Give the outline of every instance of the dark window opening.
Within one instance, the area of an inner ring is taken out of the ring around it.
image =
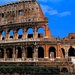
[[[33,28],[28,28],[28,32],[27,30],[28,34],[27,37],[29,38],[33,38]]]
[[[43,38],[44,36],[44,28],[40,27],[39,29],[38,27],[38,38]]]
[[[20,27],[20,29],[18,29],[18,39],[21,39],[23,35],[23,31]]]
[[[2,18],[4,18],[4,13],[2,13]]]
[[[62,67],[61,72],[66,73],[68,73],[68,69],[67,68],[63,68]]]
[[[28,38],[33,38],[33,34],[28,34]]]
[[[54,47],[50,47],[49,50],[49,58],[56,58],[56,49]]]
[[[41,47],[39,47],[38,50],[38,58],[44,58],[44,49]]]
[[[27,21],[32,22],[32,20],[30,19]]]
[[[0,58],[3,58],[4,56],[4,50],[2,49],[0,49]]]
[[[13,36],[10,36],[10,38],[13,38]]]
[[[3,31],[1,32],[2,36],[2,40],[6,39],[5,38],[5,31]]]
[[[19,34],[18,39],[21,39],[22,37],[22,35],[20,35]]]
[[[27,50],[27,58],[32,58],[33,51],[31,47],[28,47]]]
[[[68,53],[69,56],[75,56],[75,49],[71,46]]]
[[[42,34],[38,34],[38,38],[42,38],[44,36]]]
[[[22,15],[23,13],[23,11],[21,10],[19,10],[19,15]]]
[[[22,58],[22,52],[21,48],[18,48],[18,58]]]
[[[2,37],[2,40],[5,40],[5,37]]]
[[[12,55],[13,53],[11,48],[8,48],[6,52],[7,53],[7,57],[10,58],[12,58]]]
[[[11,37],[8,37],[13,39],[14,33],[14,31],[13,30],[9,30],[8,33],[9,31],[9,36]]]

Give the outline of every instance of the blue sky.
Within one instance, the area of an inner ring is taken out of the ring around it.
[[[49,23],[49,26],[51,33],[53,37],[58,37],[62,38],[67,37],[69,33],[75,33],[75,1],[73,0],[37,0],[40,4],[44,13],[45,16],[48,17],[49,21],[48,19]],[[0,0],[0,5],[3,4],[10,2],[18,1],[16,0]]]

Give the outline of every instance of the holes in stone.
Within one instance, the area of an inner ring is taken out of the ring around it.
[[[32,22],[32,19],[28,19],[29,22]]]
[[[2,13],[2,18],[4,18],[4,13]]]
[[[38,58],[44,58],[44,49],[41,47],[39,47],[38,50]]]
[[[19,10],[19,15],[22,15],[23,14],[23,10]]]
[[[75,56],[75,49],[71,46],[69,49],[68,56]]]
[[[32,58],[33,51],[31,47],[27,47],[27,58]]]
[[[2,36],[2,40],[6,39],[5,38],[5,31],[3,31],[1,32]]]
[[[56,58],[56,49],[54,47],[50,47],[49,50],[49,58]]]
[[[23,35],[23,31],[20,27],[20,29],[18,29],[18,39],[21,39]]]
[[[33,28],[29,28],[28,31],[28,36],[26,37],[30,38],[33,38]]]
[[[4,51],[1,47],[0,49],[0,58],[3,58],[4,56]]]
[[[20,47],[18,49],[18,58],[22,58],[22,51]]]
[[[6,48],[7,58],[12,58],[12,56],[13,52],[11,48],[8,48],[7,50]]]
[[[13,30],[9,30],[9,34],[10,36],[8,37],[13,38],[14,34],[14,31]]]
[[[43,38],[44,36],[44,28],[40,27],[39,29],[38,27],[38,38]]]
[[[61,72],[66,73],[68,73],[68,69],[64,67],[64,68],[61,69]]]

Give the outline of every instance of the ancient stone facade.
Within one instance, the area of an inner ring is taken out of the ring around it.
[[[0,38],[0,64],[4,63],[8,63],[8,62],[13,64],[13,62],[15,63],[22,62],[26,63],[27,62],[37,62],[40,67],[40,65],[59,66],[61,71],[65,70],[65,71],[73,73],[74,71],[75,73],[75,65],[74,67],[75,61],[75,33],[69,34],[69,36],[64,38],[64,39],[57,38],[53,38],[51,35],[50,30],[48,26],[48,19],[49,18],[45,17],[39,4],[36,0],[21,0],[23,1],[19,1],[0,6]],[[42,28],[43,29],[43,33],[39,30]]]

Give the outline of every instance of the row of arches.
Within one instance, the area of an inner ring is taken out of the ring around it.
[[[48,51],[48,57],[51,58],[56,58],[56,51],[55,47],[50,47]],[[34,51],[32,47],[27,47],[26,51],[25,49],[24,52],[26,52],[26,57],[29,58],[33,58],[33,55]],[[45,54],[44,56],[45,52],[45,51],[43,47],[38,47],[37,56],[39,58],[44,58]],[[17,58],[22,58],[22,56],[23,50],[19,47],[15,50],[15,55],[17,55]],[[7,47],[6,52],[8,58],[12,58],[13,56],[13,49],[12,48],[8,48]],[[68,54],[68,56],[75,56],[75,49],[71,47],[70,48]],[[4,58],[4,49],[2,48],[0,48],[0,58]],[[65,58],[65,51],[66,50],[62,49],[61,50]]]
[[[71,45],[70,48],[68,50],[68,56],[75,56],[75,50]],[[65,58],[65,54],[66,52],[64,48],[61,48],[62,52]]]
[[[33,38],[34,36],[34,29],[30,27],[29,29],[28,27],[26,31],[28,35],[27,34],[27,38]],[[44,28],[43,27],[39,27],[36,32],[38,33],[38,38],[43,37],[44,37]],[[22,38],[24,33],[25,36],[24,31],[22,28],[18,28],[16,31],[18,36],[18,39]],[[15,33],[16,32],[12,29],[9,29],[7,32],[9,36],[9,38],[13,38]],[[2,38],[2,40],[4,40],[6,35],[6,33],[3,29],[0,33]]]

